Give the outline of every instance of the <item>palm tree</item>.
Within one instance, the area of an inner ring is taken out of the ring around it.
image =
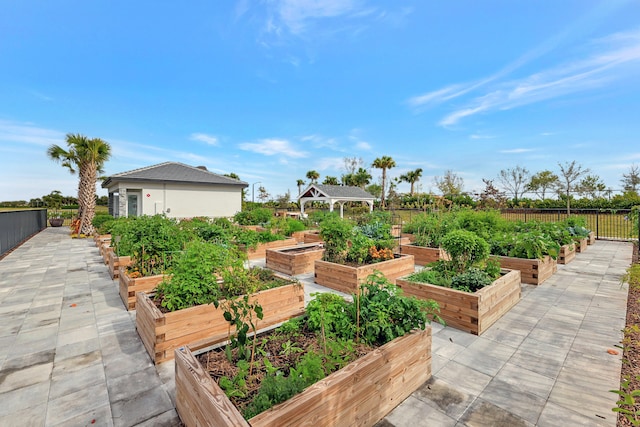
[[[297,183],[299,194],[301,194],[302,190],[302,186],[306,185],[305,184],[305,181],[301,179],[299,179],[298,178]]]
[[[73,174],[77,171],[79,175],[78,196],[78,216],[80,220],[79,233],[89,235],[93,233],[92,221],[95,214],[96,196],[96,184],[98,173],[102,173],[104,164],[111,156],[111,148],[108,143],[99,138],[90,139],[83,135],[77,134],[66,134],[67,150],[53,143],[46,152],[52,160],[59,162]]]
[[[418,168],[418,169],[411,171],[410,171],[405,174],[400,176],[398,180],[410,183],[410,195],[413,196],[414,192],[414,185],[420,178],[422,174],[423,169],[422,168]]]
[[[315,184],[320,176],[320,175],[317,171],[313,170],[311,170],[306,173],[306,178],[310,180],[312,184]]]
[[[323,185],[339,185],[339,181],[338,181],[337,177],[331,176],[326,176],[323,182]]]
[[[372,178],[371,174],[365,169],[361,167],[360,167],[357,172],[355,172],[352,176],[353,185],[361,187],[363,189],[369,184]]]
[[[395,161],[389,156],[384,156],[375,159],[372,164],[372,167],[377,168],[382,170],[382,181],[381,185],[382,189],[381,194],[381,206],[384,207],[385,205],[386,173],[387,169],[395,167],[396,165]]]

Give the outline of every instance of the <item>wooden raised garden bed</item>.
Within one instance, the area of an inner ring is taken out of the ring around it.
[[[292,276],[312,272],[314,271],[314,262],[321,259],[325,251],[321,243],[313,243],[311,244],[305,244],[294,247],[278,249],[270,249],[266,251],[266,267],[273,270]]]
[[[396,258],[389,260],[362,266],[351,266],[320,260],[315,261],[315,283],[342,292],[350,294],[358,292],[359,286],[361,283],[365,282],[366,278],[376,270],[380,271],[388,280],[394,283],[397,278],[413,273],[415,270],[414,255],[406,255],[396,255]]]
[[[403,254],[414,255],[415,264],[423,266],[436,261],[441,260],[450,260],[449,256],[443,249],[439,248],[433,248],[421,246],[406,244],[402,244],[400,247],[400,253]]]
[[[108,266],[110,275],[112,279],[118,278],[119,274],[119,267],[125,267],[130,266],[132,262],[130,256],[119,256],[121,257],[116,256],[112,248],[108,253]]]
[[[406,296],[415,296],[420,299],[431,299],[436,301],[440,308],[440,316],[448,325],[477,335],[481,334],[507,312],[519,301],[521,296],[520,279],[520,272],[516,270],[503,270],[504,275],[497,279],[490,285],[480,289],[473,293],[466,292],[430,284],[409,281],[405,279],[398,279],[395,284],[400,287]]]
[[[111,236],[110,234],[106,234],[102,235],[96,233],[94,236],[94,241],[96,245],[96,247],[100,248],[103,243],[112,241],[111,240]]]
[[[287,239],[258,244],[256,248],[249,248],[246,250],[248,259],[251,260],[265,258],[267,249],[273,249],[287,247],[295,246],[297,243],[295,239],[291,238],[287,238]]]
[[[588,243],[588,239],[589,238],[585,237],[575,242],[575,248],[577,253],[581,253],[586,251],[587,249]]]
[[[110,242],[103,242],[99,247],[100,255],[102,256],[104,264],[108,266],[109,260],[109,252],[113,252],[113,247],[111,247]]]
[[[548,255],[541,259],[528,259],[502,256],[498,256],[501,268],[506,269],[519,270],[521,274],[521,282],[523,283],[535,285],[540,285],[554,274],[557,270],[557,261],[549,256]]]
[[[306,231],[296,231],[298,232],[294,232],[291,234],[291,238],[295,239],[298,244],[304,243],[304,238]]]
[[[207,425],[218,426],[261,427],[272,426],[311,426],[315,427],[344,426],[373,426],[431,377],[431,329],[428,325],[424,330],[418,330],[390,342],[335,372],[286,401],[246,421],[220,388],[203,368],[188,348],[179,348],[175,353],[176,409],[186,427]]]
[[[591,231],[588,236],[588,245],[590,245],[594,244],[596,240],[596,236],[595,232]]]
[[[136,292],[142,292],[149,293],[154,290],[159,283],[165,278],[165,275],[156,275],[133,278],[128,275],[126,271],[126,267],[119,267],[119,294],[127,310],[135,310],[136,306]]]
[[[567,264],[574,260],[576,253],[575,244],[569,244],[561,246],[559,255],[557,259],[557,264]]]
[[[318,230],[313,230],[309,231],[306,231],[304,235],[304,243],[316,243],[323,242],[323,241]]]
[[[193,350],[199,349],[217,344],[227,340],[229,332],[229,323],[224,320],[222,307],[217,308],[212,304],[202,305],[167,313],[162,313],[151,299],[149,294],[139,291],[136,295],[136,328],[147,351],[155,363],[160,363],[172,359],[176,348],[187,345]],[[304,288],[302,284],[291,284],[255,293],[250,299],[251,303],[257,300],[263,309],[264,318],[258,322],[258,329],[266,328],[300,315],[304,312]]]

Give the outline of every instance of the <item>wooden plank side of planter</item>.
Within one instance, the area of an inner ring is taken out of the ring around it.
[[[273,270],[292,276],[312,272],[314,269],[315,260],[321,259],[325,250],[317,244],[296,245],[295,249],[299,249],[308,248],[309,250],[304,252],[294,253],[287,250],[292,248],[276,249],[268,249],[266,252],[266,267]]]
[[[193,350],[213,345],[224,341],[228,338],[229,324],[224,320],[222,302],[218,309],[212,304],[202,305],[167,313],[161,313],[155,306],[147,294],[140,292],[136,294],[136,324],[140,335],[145,347],[156,364],[174,358],[174,349],[188,344]],[[256,324],[259,329],[265,328],[280,323],[303,313],[304,309],[304,286],[299,284],[293,284],[259,292],[250,298],[251,302],[257,300],[263,308],[264,318]],[[139,305],[141,301],[145,301],[144,306],[145,310],[140,310]],[[150,303],[155,310],[149,310]]]
[[[176,349],[175,361],[176,409],[183,423],[187,426],[227,426],[250,427],[249,423],[244,419],[224,393],[204,369],[191,352],[185,348]]]
[[[390,282],[395,283],[397,278],[413,273],[415,270],[414,257],[411,255],[401,255],[400,257],[390,260],[358,267],[349,266],[320,260],[315,261],[315,282],[323,286],[345,293],[354,293],[358,291],[359,285],[365,281],[367,277],[376,270],[380,271]]]
[[[401,237],[403,238],[407,238],[408,239],[410,243],[415,243],[415,235],[411,233],[401,233]]]
[[[104,264],[108,266],[109,260],[109,252],[113,252],[113,246],[112,248],[109,241],[109,243],[105,242],[100,247],[100,252],[103,259]]]
[[[114,251],[112,249],[108,254],[108,263],[110,275],[114,279],[118,278],[119,274],[119,266],[125,267],[130,266],[132,262],[130,256],[116,256]]]
[[[588,239],[588,245],[590,245],[594,244],[596,240],[596,236],[595,232],[591,231],[589,234]]]
[[[479,313],[478,336],[487,329],[514,306],[521,299],[521,273],[517,270],[503,270],[504,275],[495,280],[491,286],[485,287],[477,291],[479,298]]]
[[[186,426],[205,425],[212,419],[219,420],[220,424],[214,423],[210,425],[231,425],[259,427],[265,426],[288,425],[321,427],[339,425],[372,426],[386,415],[421,385],[431,377],[431,328],[427,327],[424,331],[416,331],[392,341],[334,373],[288,400],[250,419],[248,424],[244,424],[237,409],[231,405],[223,392],[199,365],[187,349],[179,349],[176,353],[176,390],[177,410]],[[189,400],[193,395],[198,400],[195,404]],[[188,383],[185,376],[192,376]]]
[[[298,244],[304,243],[304,236],[306,232],[304,231],[296,231],[298,232],[294,232],[291,234],[291,238],[295,239]]]
[[[432,299],[440,305],[440,315],[447,325],[478,335],[483,332],[519,301],[521,293],[520,282],[520,272],[513,269],[495,281],[489,286],[472,293],[430,284],[414,282],[410,282],[404,279],[398,279],[397,284],[403,291],[405,295],[415,296],[420,299]]]
[[[400,253],[413,255],[415,260],[415,264],[423,266],[441,259],[446,260],[451,259],[446,252],[440,248],[431,248],[422,246],[412,245],[408,245],[404,244],[400,246]]]
[[[137,292],[142,292],[149,293],[154,290],[159,283],[165,278],[165,275],[158,275],[134,278],[131,278],[126,271],[126,267],[120,266],[118,278],[119,282],[119,294],[127,310],[135,310],[136,306],[136,296]]]
[[[586,236],[585,238],[578,240],[575,243],[575,248],[577,253],[581,253],[586,251],[587,249],[588,243],[588,239]]]
[[[528,259],[502,256],[498,256],[501,268],[506,269],[519,270],[521,273],[521,279],[522,283],[537,285],[541,284],[553,275],[557,270],[557,261],[546,255],[542,260],[538,259]]]
[[[267,249],[271,249],[287,247],[295,246],[297,243],[295,239],[291,238],[288,238],[284,240],[279,240],[271,242],[258,244],[256,248],[254,249],[251,248],[247,249],[247,256],[249,260],[265,258]]]
[[[304,235],[304,243],[319,243],[323,241],[320,235],[319,231],[306,231]]]
[[[156,340],[162,340],[163,336],[157,336],[156,330],[164,325],[166,320],[164,315],[155,305],[147,293],[142,292],[136,293],[136,328],[143,344],[148,353],[154,361],[164,355],[158,355],[155,350]]]
[[[557,261],[558,264],[567,264],[574,260],[576,255],[575,244],[569,244],[561,246],[559,255]]]

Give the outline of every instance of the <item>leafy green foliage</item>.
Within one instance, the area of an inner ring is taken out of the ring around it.
[[[335,217],[325,220],[321,225],[320,234],[324,242],[325,251],[323,259],[335,263],[343,263],[348,262],[360,265],[371,263],[379,260],[374,258],[371,254],[382,249],[389,249],[393,247],[394,240],[391,234],[391,225],[383,222],[375,222],[358,226],[347,220]]]
[[[246,210],[239,212],[234,216],[234,220],[237,224],[242,225],[258,225],[265,224],[270,221],[273,216],[273,212],[271,209],[263,208],[254,208],[256,209]]]
[[[112,224],[112,243],[118,256],[129,255],[132,259],[132,269],[139,271],[143,276],[161,274],[171,266],[173,255],[184,249],[185,244],[193,238],[188,231],[179,227],[175,219],[170,219],[160,215],[144,216],[129,218],[120,218]]]
[[[446,287],[451,287],[451,278],[448,274],[443,274],[440,270],[432,268],[427,268],[412,274],[406,277],[407,281],[425,283]]]
[[[442,238],[449,232],[459,228],[458,223],[453,212],[445,212],[441,213],[420,214],[412,218],[411,222],[403,226],[403,232],[415,234],[415,245],[434,248],[440,247]]]
[[[633,426],[640,426],[640,412],[636,408],[636,404],[639,400],[640,396],[640,390],[632,390],[630,387],[631,381],[627,379],[621,382],[620,390],[611,390],[609,391],[616,394],[620,397],[616,404],[617,406],[612,409],[613,412],[621,413]],[[636,379],[640,379],[639,375]]]
[[[239,298],[227,299],[224,303],[224,311],[223,315],[225,319],[231,326],[235,327],[235,332],[229,334],[229,344],[226,349],[228,353],[233,349],[237,349],[237,353],[240,359],[251,359],[251,364],[253,361],[253,357],[255,353],[255,337],[252,341],[253,345],[252,351],[247,348],[249,341],[248,335],[251,330],[255,336],[257,329],[258,322],[263,319],[263,313],[262,306],[256,301],[250,301],[249,295],[244,295]]]
[[[462,273],[475,264],[485,261],[489,254],[489,245],[485,240],[474,233],[463,229],[458,229],[451,232],[444,236],[441,242],[442,247],[451,257],[451,261],[446,262],[455,273]]]
[[[494,234],[490,240],[490,250],[491,254],[527,259],[542,259],[547,255],[554,259],[558,257],[560,249],[560,245],[548,236],[539,232],[531,231],[529,232],[499,232]]]
[[[493,280],[486,271],[472,267],[466,271],[453,277],[451,283],[452,288],[468,292],[475,292],[480,289],[491,284]]]
[[[106,214],[96,214],[92,220],[92,224],[98,233],[99,234],[108,234],[111,232],[111,228],[113,224],[114,219],[112,215]]]
[[[217,307],[218,301],[222,296],[219,279],[230,271],[244,271],[242,254],[233,248],[229,248],[219,245],[196,240],[187,244],[185,251],[177,255],[170,270],[170,274],[157,288],[156,298],[160,299],[163,307],[171,311],[177,310],[201,304],[215,303]]]

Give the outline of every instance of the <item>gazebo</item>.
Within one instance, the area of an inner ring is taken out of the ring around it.
[[[306,202],[311,201],[320,201],[329,203],[329,211],[333,212],[335,202],[340,204],[340,217],[343,218],[343,211],[344,203],[354,201],[366,202],[369,206],[370,212],[373,211],[375,197],[361,188],[352,186],[326,185],[312,184],[298,196],[302,216],[304,216],[304,207]]]

